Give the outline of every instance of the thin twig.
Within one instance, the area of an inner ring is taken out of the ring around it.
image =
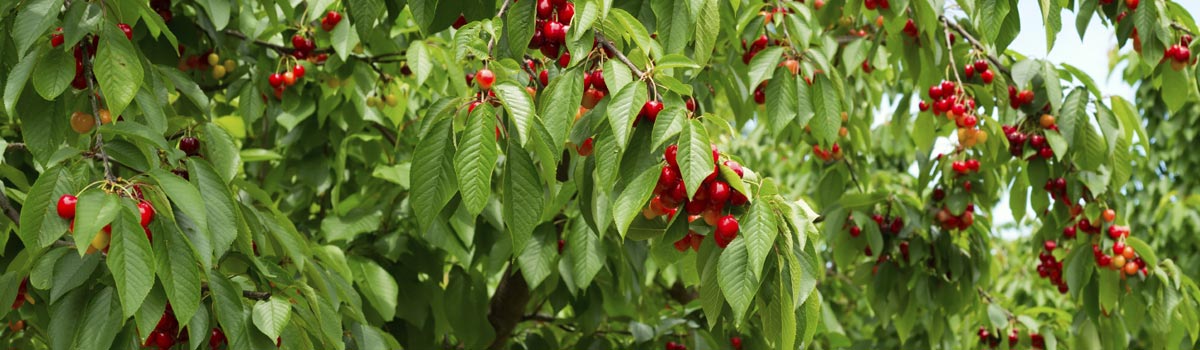
[[[0,193],[0,207],[2,207],[5,213],[11,220],[15,224],[19,226],[20,224],[20,216],[19,211],[17,211],[8,198],[6,194]]]
[[[496,15],[496,18],[503,18],[505,13],[513,2],[513,0],[505,0],[502,4]],[[492,52],[496,41],[497,41],[497,37],[493,36],[488,43],[488,50],[487,50],[489,57],[492,56]]]
[[[1196,35],[1186,27],[1176,22],[1172,22],[1170,25],[1171,28],[1176,30],[1181,31],[1189,35],[1194,35],[1192,36]]]
[[[102,124],[99,113],[100,109],[98,100],[101,92],[96,89],[94,80],[93,59],[88,51],[87,45],[79,45],[83,50],[84,71],[86,74],[85,78],[88,86],[88,93],[91,104],[94,119],[97,126]],[[101,156],[106,180],[111,182],[117,180],[113,174],[110,159],[104,151],[103,134],[97,130],[95,136],[97,153]]]
[[[843,158],[843,162],[846,166],[851,176],[852,181],[854,182],[860,193],[866,193],[862,185],[858,179],[853,167],[848,159]]]
[[[979,51],[984,53],[989,61],[999,70],[1004,74],[1011,77],[1011,73],[1007,67],[1005,67],[997,57],[989,53],[983,45],[975,38],[968,33],[965,29],[955,22],[951,22],[948,18],[943,15],[938,18],[946,27],[955,31],[960,35]]]
[[[272,49],[281,54],[290,54],[292,50],[284,46],[280,45],[257,39],[251,39],[245,34],[233,29],[227,29],[221,32],[225,34],[245,41],[249,41],[254,44]]]
[[[268,300],[273,294],[269,292],[265,292],[247,291],[243,290],[241,295],[245,298],[255,300]],[[207,283],[203,283],[201,286],[202,291],[210,291],[209,287]]]
[[[390,130],[382,125],[375,123],[370,124],[376,129],[382,133],[383,135],[389,142],[393,147],[397,145],[397,136]]]
[[[643,71],[631,61],[619,50],[615,46],[612,41],[606,38],[599,30],[595,30],[595,40],[604,47],[607,52],[611,52],[616,58],[630,68],[633,73],[641,80],[646,80],[647,85],[652,94],[652,98],[656,100],[661,100],[661,97],[658,93],[657,88],[653,80],[649,75],[649,71]]]

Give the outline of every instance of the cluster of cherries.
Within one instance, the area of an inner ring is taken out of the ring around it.
[[[1015,86],[1008,86],[1008,95],[1010,107],[1015,110],[1020,108],[1025,105],[1031,104],[1035,98],[1033,91],[1027,89],[1025,90],[1018,91]]]
[[[842,151],[838,143],[833,143],[828,149],[824,149],[818,144],[813,144],[813,152],[816,157],[827,163],[833,161],[841,160],[844,156]]]
[[[969,63],[964,66],[963,72],[966,78],[971,79],[978,71],[980,80],[985,84],[991,84],[994,79],[994,72],[990,70],[989,64],[986,60],[980,59],[972,63]]]
[[[170,8],[171,6],[171,0],[151,0],[149,4],[152,9],[162,18],[164,22],[169,22],[173,19],[173,14]]]
[[[668,341],[665,345],[665,350],[687,350],[687,346],[686,345],[682,343],[678,343],[674,341]]]
[[[932,110],[935,115],[944,115],[949,121],[953,121],[958,129],[957,133],[960,145],[968,149],[979,143],[986,142],[989,134],[979,128],[980,119],[974,114],[977,108],[975,100],[964,95],[964,90],[952,81],[942,81],[929,87],[928,94],[932,102],[920,101],[918,106],[921,111],[927,111]]]
[[[1093,244],[1093,253],[1097,266],[1111,268],[1123,273],[1123,277],[1137,275],[1140,271],[1143,275],[1147,275],[1146,263],[1141,257],[1137,255],[1133,247],[1126,245],[1125,240],[1130,234],[1129,226],[1111,225],[1107,229],[1108,237],[1114,241],[1111,247],[1113,255],[1106,254],[1100,244]],[[1078,230],[1091,234],[1099,233],[1101,224],[1092,225],[1086,218],[1081,220],[1076,224]],[[1111,223],[1115,218],[1115,210],[1107,209],[1102,212],[1102,221]],[[1064,236],[1067,230],[1064,229]]]
[[[220,56],[211,49],[197,54],[189,55],[185,55],[186,49],[182,44],[177,48],[181,57],[177,67],[181,71],[186,72],[190,70],[211,70],[211,74],[214,79],[221,79],[227,74],[236,69],[236,62],[230,58],[221,63]]]
[[[584,92],[581,105],[582,107],[590,110],[610,92],[607,86],[601,69],[596,69],[590,72],[584,74]],[[539,80],[545,85],[547,85],[547,73],[544,69],[540,74]]]
[[[1043,245],[1044,251],[1039,254],[1039,263],[1036,267],[1039,277],[1049,279],[1052,284],[1055,285],[1060,293],[1065,294],[1069,291],[1068,285],[1062,277],[1063,262],[1055,257],[1053,253],[1057,246],[1056,240],[1046,240]]]
[[[63,194],[58,200],[56,206],[56,211],[59,216],[66,220],[71,220],[70,225],[70,230],[73,234],[74,226],[74,222],[78,200],[77,196],[70,194]],[[91,253],[100,250],[107,253],[109,244],[111,237],[111,223],[96,234],[90,244],[87,253]],[[148,227],[155,215],[155,210],[149,202],[140,200],[137,206],[140,214],[140,222],[148,239],[152,239],[152,235]],[[141,191],[135,185],[134,192],[139,198],[141,195]]]
[[[745,64],[749,64],[752,59],[761,51],[768,47],[771,43],[767,35],[765,34],[760,36],[747,46],[747,41],[743,38],[741,45],[744,51],[742,59]]]
[[[935,218],[943,230],[965,230],[974,224],[974,204],[968,203],[962,213],[958,215],[954,215],[945,205],[935,213]],[[940,202],[944,196],[944,191],[940,188],[936,188],[933,197],[935,200]]]
[[[916,38],[919,34],[918,29],[916,26],[914,21],[911,18],[907,20],[903,29],[903,33],[912,38]]]
[[[286,87],[294,85],[298,80],[303,78],[306,73],[306,69],[302,64],[296,63],[290,71],[285,71],[282,73],[273,73],[268,76],[268,82],[273,89],[274,95],[277,99],[280,99]]]
[[[539,49],[544,56],[552,59],[558,57],[561,63],[564,56],[569,61],[569,52],[564,52],[561,57],[559,54],[566,41],[566,35],[575,12],[575,6],[572,1],[562,0],[537,0],[536,7],[536,14],[535,31],[528,45],[528,49]]]
[[[339,12],[330,10],[326,14],[321,20],[321,26],[323,30],[329,32],[333,30],[340,22],[342,20],[342,16]]]
[[[980,343],[992,348],[1000,347],[1001,339],[999,332],[994,333],[990,332],[984,327],[980,326],[977,334],[980,340]],[[1045,347],[1045,342],[1043,337],[1037,333],[1031,333],[1029,336],[1032,348],[1041,349]],[[1015,348],[1020,340],[1019,335],[1019,331],[1015,327],[1009,331],[1007,338],[1010,348]]]
[[[748,201],[747,197],[733,188],[725,181],[719,178],[719,166],[714,166],[713,172],[704,179],[700,187],[691,199],[687,199],[687,192],[676,157],[678,149],[678,145],[669,145],[663,154],[667,164],[663,166],[651,200],[642,213],[647,220],[666,215],[669,220],[673,218],[681,204],[689,217],[689,223],[702,217],[704,222],[714,228],[713,235],[718,246],[724,248],[737,236],[739,225],[737,219],[731,214],[722,215],[725,211],[727,205],[735,207],[745,205]],[[691,246],[698,248],[699,241],[704,238],[692,232],[682,239],[683,243],[676,242],[676,248],[682,251]],[[741,178],[745,170],[736,161],[728,160],[723,163]],[[719,151],[713,145],[712,154],[714,163],[719,163]]]
[[[72,87],[78,90],[82,90],[87,88],[87,82],[84,70],[83,56],[85,51],[89,58],[94,58],[98,47],[99,37],[93,35],[90,40],[85,39],[79,45],[75,46],[73,53],[75,61],[75,75],[71,83]],[[62,27],[59,27],[51,34],[50,41],[52,48],[56,48],[65,43],[65,38],[62,32]],[[117,23],[118,28],[126,35],[127,39],[132,40],[132,29],[128,24],[122,23]]]
[[[1054,153],[1045,136],[1037,134],[1028,134],[1020,131],[1016,126],[1004,125],[1002,128],[1009,143],[1009,148],[1010,154],[1014,157],[1023,157],[1024,149],[1027,141],[1029,146],[1036,150],[1036,155],[1046,159],[1053,157]],[[1054,116],[1047,114],[1043,114],[1038,120],[1038,124],[1044,129],[1058,131]]]
[[[164,312],[159,321],[144,342],[142,347],[157,347],[160,349],[168,349],[177,344],[188,340],[188,333],[180,333],[179,325],[174,314],[170,303],[167,303]]]

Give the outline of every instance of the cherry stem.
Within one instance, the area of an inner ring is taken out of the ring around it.
[[[99,114],[100,109],[99,104],[99,95],[101,94],[94,85],[93,60],[86,44],[82,44],[79,46],[83,51],[82,57],[84,65],[85,78],[88,86],[89,98],[96,126],[95,144],[95,148],[102,161],[106,180],[111,181],[115,181],[115,177],[112,172],[111,162],[104,149],[103,134],[97,129],[103,124]]]

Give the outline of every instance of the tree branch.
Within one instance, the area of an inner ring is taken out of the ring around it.
[[[397,145],[397,137],[394,132],[383,126],[377,123],[370,124],[376,129],[382,133],[383,135],[389,142],[393,147]]]
[[[500,18],[502,19],[505,13],[513,2],[513,0],[505,0],[502,4],[496,15],[496,18]],[[488,43],[488,53],[489,57],[492,56],[492,52],[497,38],[492,36]],[[523,45],[525,44],[519,43],[517,43]]]
[[[87,45],[80,45],[83,51],[84,71],[89,93],[88,93],[96,128],[102,125],[102,121],[99,114],[100,109],[98,100],[101,93],[95,88],[92,53],[88,52]],[[111,182],[117,180],[113,174],[110,159],[105,152],[103,145],[103,134],[97,129],[95,137],[96,141],[95,147],[102,160],[106,180]]]
[[[12,204],[6,194],[0,193],[0,208],[3,208],[5,215],[9,217],[13,223],[19,226],[20,224],[20,216],[19,212]]]
[[[948,18],[943,15],[938,17],[946,28],[953,30],[963,37],[966,40],[977,50],[984,53],[989,61],[1000,71],[1005,75],[1011,77],[1011,73],[1009,69],[1003,65],[997,57],[988,52],[984,46],[975,38],[968,33],[965,29],[955,22],[950,21]],[[954,69],[958,69],[956,66]]]
[[[530,299],[530,290],[520,271],[515,270],[511,263],[507,268],[490,301],[487,316],[489,322],[495,331],[495,337],[488,348],[492,350],[504,349],[514,330],[524,316],[525,309]]]
[[[595,40],[604,47],[607,52],[611,52],[616,58],[630,68],[631,70],[640,80],[645,79],[650,91],[651,91],[655,100],[661,100],[661,96],[659,95],[652,79],[648,77],[649,72],[643,71],[631,61],[619,50],[615,46],[612,41],[603,35],[599,30],[595,30]]]
[[[1190,35],[1194,36],[1195,34],[1186,27],[1176,22],[1172,22],[1170,25],[1171,28],[1185,33],[1189,35]]]
[[[248,291],[242,290],[242,296],[248,299],[261,301],[270,299],[273,293],[267,292]],[[202,291],[208,291],[210,290],[206,282],[201,287]]]

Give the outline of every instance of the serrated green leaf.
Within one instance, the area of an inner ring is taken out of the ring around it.
[[[798,106],[799,102],[798,98],[796,77],[790,74],[790,71],[785,69],[775,70],[774,76],[771,80],[774,84],[768,84],[765,92],[767,100],[772,102],[766,105],[766,119],[775,136],[778,137],[788,130],[788,127],[791,123],[799,114]]]
[[[88,350],[101,350],[110,348],[121,326],[121,304],[111,287],[107,287],[87,297],[88,305],[81,312],[77,308],[70,317],[75,320],[77,325],[89,325],[86,327],[80,327],[69,349]]]
[[[361,293],[383,320],[389,321],[394,318],[398,304],[399,286],[390,273],[375,262],[364,258],[353,257],[349,261],[350,267],[355,276],[354,281]]]
[[[121,30],[114,26],[101,26],[105,29],[95,57],[93,71],[103,93],[105,104],[114,116],[121,115],[137,93],[143,81],[144,72],[139,58],[141,56]]]
[[[779,228],[774,213],[767,202],[759,202],[751,206],[743,216],[740,235],[747,241],[746,246],[748,257],[749,267],[756,279],[765,280],[762,270],[768,254],[772,252]]]
[[[756,87],[762,82],[771,77],[777,69],[783,52],[783,47],[772,47],[763,50],[756,54],[749,64],[748,83],[748,87]]]
[[[594,232],[581,220],[575,220],[565,238],[566,253],[565,257],[570,264],[575,286],[580,289],[585,289],[589,286],[596,275],[604,265],[606,251],[599,236]]]
[[[713,161],[711,143],[706,130],[700,120],[689,120],[684,126],[678,143],[677,160],[687,192],[688,198],[693,198],[701,186],[704,179],[716,171]]]
[[[504,221],[512,240],[514,254],[519,254],[532,233],[539,223],[545,199],[543,184],[532,158],[527,151],[521,148],[510,138],[505,164],[503,208]]]
[[[119,215],[113,223],[111,244],[107,260],[107,265],[112,273],[116,288],[121,301],[120,305],[126,318],[133,315],[140,306],[154,284],[154,275],[156,268],[154,254],[139,222],[138,215],[134,213],[133,205],[123,205]]]
[[[69,221],[59,217],[56,211],[56,203],[63,194],[74,193],[69,176],[63,168],[51,168],[41,174],[31,188],[26,196],[20,217],[20,237],[26,246],[39,247],[47,247],[68,231]]]
[[[631,180],[617,198],[613,206],[613,217],[616,224],[616,228],[623,239],[627,231],[634,218],[641,213],[642,208],[647,204],[653,192],[654,187],[657,182],[658,176],[661,171],[658,167],[650,167]]]
[[[75,230],[73,234],[76,242],[76,249],[79,255],[85,254],[91,246],[87,243],[92,242],[94,237],[101,233],[102,228],[117,219],[121,207],[115,194],[109,194],[100,190],[91,190],[80,194],[76,207],[76,215],[74,221]]]
[[[732,309],[735,324],[741,324],[747,311],[759,288],[761,280],[754,273],[748,249],[748,239],[741,237],[735,239],[721,252],[718,264],[718,279],[722,293]]]
[[[506,110],[516,127],[517,134],[520,141],[520,145],[526,145],[531,131],[532,123],[537,117],[534,110],[534,103],[531,97],[525,89],[509,82],[505,82],[492,87],[503,103]]]
[[[413,174],[412,185],[412,207],[418,221],[422,227],[428,227],[432,220],[437,220],[438,214],[455,193],[458,187],[455,174],[453,160],[455,151],[452,136],[452,120],[444,117],[439,117],[421,141],[417,144],[411,169]]]
[[[539,96],[541,100],[537,113],[550,137],[548,141],[551,147],[556,149],[564,144],[574,122],[574,117],[579,109],[583,92],[583,78],[582,67],[574,67],[563,72],[556,78],[552,80]]]
[[[159,218],[151,222],[150,229],[153,236],[152,241],[156,258],[156,272],[168,300],[172,303],[175,316],[180,323],[188,322],[198,310],[201,298],[201,279],[200,266],[185,237],[169,220]]]
[[[252,316],[253,324],[269,338],[275,338],[280,336],[289,322],[291,314],[291,304],[277,296],[273,296],[267,300],[258,300],[253,307]]]
[[[499,155],[496,144],[495,127],[495,120],[493,116],[493,110],[487,106],[481,106],[472,113],[467,123],[465,132],[460,140],[455,158],[455,171],[465,207],[471,215],[478,215],[487,203],[492,191],[491,185],[492,173],[495,167]]]
[[[33,85],[38,93],[46,100],[52,100],[56,98],[67,88],[74,77],[74,59],[64,50],[47,50],[41,60],[38,60],[34,73]]]
[[[701,66],[707,65],[712,56],[721,26],[720,5],[720,0],[704,0],[699,9],[696,21],[702,25],[696,26],[695,37],[695,46],[694,51],[695,63]]]
[[[91,278],[94,271],[99,265],[101,259],[99,254],[90,254],[81,256],[74,254],[67,254],[60,257],[54,265],[52,284],[50,291],[50,304],[58,302],[59,298],[78,287]]]
[[[811,91],[811,99],[815,115],[809,123],[812,133],[824,148],[828,148],[837,139],[841,121],[840,117],[841,109],[841,102],[830,80],[824,75],[815,76]]]
[[[23,56],[32,45],[37,42],[45,42],[44,34],[51,26],[54,20],[60,12],[63,5],[64,0],[32,0],[24,3],[17,13],[13,16],[15,20],[12,25],[10,34],[15,44],[17,56]]]
[[[536,289],[552,272],[554,266],[556,266],[557,248],[556,232],[553,225],[543,224],[534,231],[532,238],[528,240],[517,259],[523,276],[531,289]]]
[[[624,150],[628,145],[633,131],[632,129],[635,122],[649,122],[637,120],[641,108],[647,102],[646,89],[643,84],[635,83],[628,84],[614,95],[607,108],[607,117],[614,134],[617,146]]]
[[[19,60],[8,73],[5,83],[3,96],[5,112],[9,115],[14,115],[14,108],[26,84],[36,65],[39,51],[33,51]]]

